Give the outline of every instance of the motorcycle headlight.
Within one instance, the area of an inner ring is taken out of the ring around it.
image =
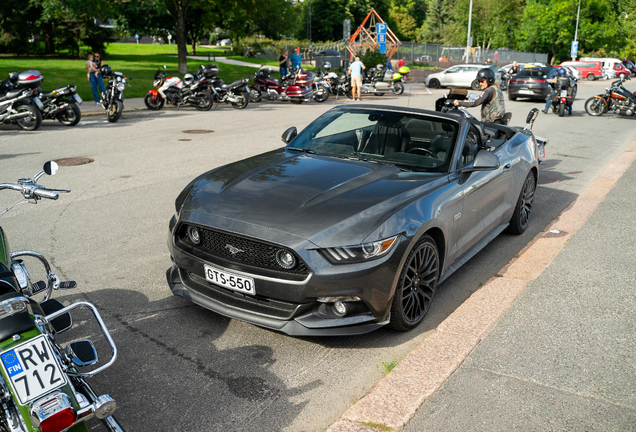
[[[157,79],[158,80],[154,80],[153,85],[155,87],[159,87],[161,84],[161,80]]]
[[[363,262],[379,258],[387,254],[397,242],[399,235],[385,239],[358,245],[336,247],[320,249],[321,254],[333,264],[346,264]]]
[[[120,82],[116,84],[116,89],[121,92],[123,92],[125,89],[125,84]]]

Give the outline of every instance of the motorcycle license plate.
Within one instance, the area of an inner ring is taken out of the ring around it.
[[[245,277],[232,273],[230,273],[208,265],[204,265],[205,276],[208,281],[212,283],[232,290],[251,295],[255,295],[255,284],[253,278]]]
[[[33,99],[36,104],[37,105],[39,109],[43,109],[44,107],[43,103],[41,101],[38,97],[36,97]]]
[[[83,101],[79,95],[78,94],[74,94],[73,96],[76,101],[77,101],[80,105]]]
[[[2,366],[9,379],[12,389],[20,404],[24,405],[66,384],[67,380],[45,336],[41,335],[0,354]]]

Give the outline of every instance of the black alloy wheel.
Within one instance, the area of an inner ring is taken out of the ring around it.
[[[512,217],[508,227],[508,232],[517,235],[522,234],[526,229],[528,227],[531,214],[536,187],[535,175],[533,171],[530,171],[525,180]]]
[[[69,107],[65,110],[59,113],[56,117],[58,121],[64,125],[69,126],[74,126],[78,124],[81,119],[81,111],[77,104],[70,102]]]
[[[480,88],[479,81],[475,79],[471,84],[471,89],[476,90],[480,90]]]
[[[209,111],[213,107],[214,103],[213,99],[209,92],[203,91],[195,95],[199,102],[195,105],[195,109],[201,111]]]
[[[416,327],[423,319],[430,307],[439,281],[440,263],[438,249],[434,240],[428,235],[424,235],[409,254],[403,266],[393,299],[391,309],[391,317],[389,325],[392,329],[399,331],[407,331]]]
[[[434,78],[430,80],[428,86],[430,88],[437,89],[441,87],[440,83],[441,82],[437,79]]]

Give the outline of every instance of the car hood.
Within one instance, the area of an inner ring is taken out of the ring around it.
[[[179,219],[289,245],[299,244],[306,240],[321,248],[361,243],[376,228],[399,209],[447,181],[444,175],[404,172],[394,166],[354,160],[286,151],[281,149],[231,164],[206,173],[193,181],[181,194],[177,200],[177,208],[181,209]],[[388,237],[398,233],[387,233]]]

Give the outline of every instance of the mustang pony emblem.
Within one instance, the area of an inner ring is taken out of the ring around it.
[[[238,253],[243,252],[245,251],[228,244],[224,247],[229,250],[229,251],[232,255],[236,255]]]

